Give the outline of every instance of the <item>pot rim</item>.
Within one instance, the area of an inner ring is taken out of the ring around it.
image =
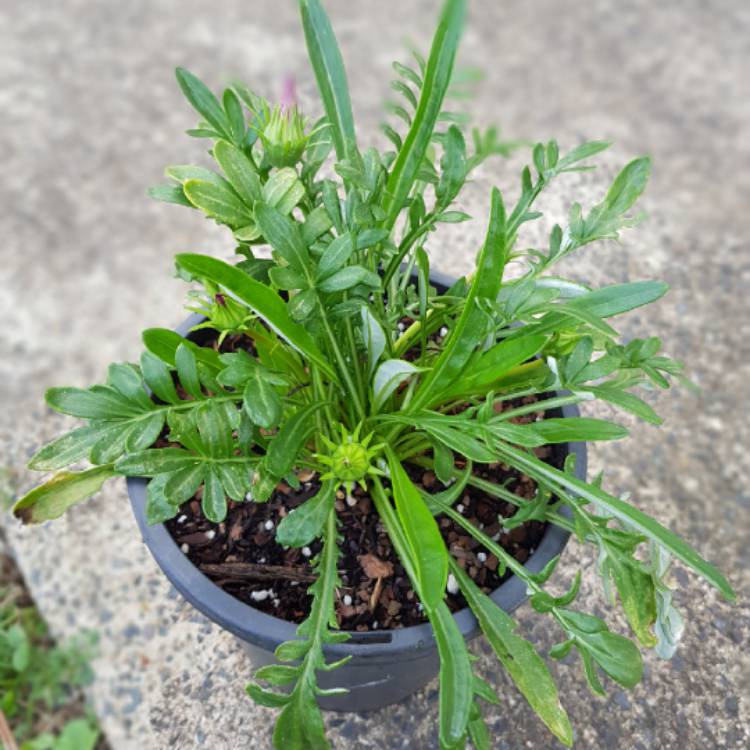
[[[146,490],[149,479],[138,477],[127,477],[127,488],[132,509],[144,542],[166,577],[187,601],[211,620],[241,639],[272,652],[282,642],[295,639],[298,625],[265,613],[225,592],[198,569],[181,550],[163,523],[151,526],[146,521]],[[334,658],[352,655],[359,657],[392,657],[396,653],[415,652],[426,647],[435,648],[435,641],[431,625],[427,623],[390,630],[351,633],[350,639],[344,643],[327,645],[324,652]],[[540,544],[523,566],[531,573],[539,573],[552,558],[561,553],[571,533],[549,522]],[[524,583],[516,575],[512,575],[490,594],[491,599],[506,612],[511,612],[527,599]],[[576,456],[575,477],[586,481],[587,459],[585,442],[560,444],[561,449]],[[466,608],[452,614],[464,638],[471,639],[479,633],[479,626],[470,609]],[[187,336],[191,328],[206,319],[201,314],[193,314],[174,330],[182,336]],[[438,285],[449,287],[454,281],[446,275],[433,272],[430,279]],[[563,417],[576,417],[581,415],[575,404],[561,407]],[[572,518],[569,508],[563,508],[561,514]]]

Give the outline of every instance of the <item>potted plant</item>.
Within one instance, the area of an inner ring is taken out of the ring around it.
[[[384,127],[393,149],[359,148],[340,51],[320,0],[299,0],[303,27],[324,113],[312,126],[292,104],[275,107],[242,85],[232,85],[218,99],[193,74],[178,68],[178,83],[203,120],[189,135],[208,139],[217,171],[189,165],[167,168],[171,184],[150,191],[158,199],[198,209],[231,231],[241,259],[234,265],[192,252],[176,256],[178,273],[199,285],[190,309],[197,313],[180,330],[148,329],[140,364],[111,364],[106,383],[88,388],[53,388],[45,395],[50,408],[88,421],[44,447],[30,460],[30,468],[57,473],[18,501],[14,513],[28,524],[56,518],[116,476],[127,476],[133,507],[155,558],[182,593],[217,622],[244,639],[262,663],[247,691],[258,703],[280,708],[273,744],[283,750],[327,747],[320,705],[351,710],[386,704],[415,689],[440,669],[440,747],[490,747],[480,702],[497,700],[492,688],[474,672],[465,640],[481,630],[520,691],[556,737],[570,746],[573,732],[546,664],[507,613],[527,596],[539,615],[552,618],[563,640],[549,652],[556,659],[576,649],[591,691],[603,694],[602,673],[628,689],[640,680],[643,664],[636,644],[575,607],[580,572],[566,595],[554,597],[545,589],[569,532],[598,550],[598,570],[613,604],[618,598],[636,639],[668,659],[683,630],[665,578],[671,557],[677,557],[731,599],[735,595],[722,575],[674,534],[585,476],[583,442],[624,438],[628,431],[610,421],[580,417],[575,405],[597,398],[656,425],[661,419],[632,389],[682,379],[682,365],[661,354],[657,337],[620,344],[608,319],[661,298],[667,286],[652,280],[593,289],[550,273],[557,262],[587,244],[616,237],[634,222],[631,210],[647,183],[649,159],[634,159],[618,174],[601,202],[586,211],[574,202],[567,227],[553,226],[547,248],[524,249],[518,238],[524,224],[539,218],[534,201],[553,180],[580,169],[610,144],[589,141],[561,155],[556,142],[535,145],[514,206],[493,188],[488,226],[472,275],[452,281],[431,273],[426,245],[440,225],[469,219],[454,204],[475,166],[508,148],[493,129],[475,132],[467,146],[463,119],[443,111],[465,12],[465,0],[446,0],[428,59],[395,66],[405,128]],[[84,459],[92,466],[80,472],[64,469]],[[270,246],[270,257],[255,255],[258,246]]]

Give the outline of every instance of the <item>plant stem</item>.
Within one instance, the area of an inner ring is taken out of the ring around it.
[[[347,363],[339,346],[326,314],[325,308],[319,298],[318,301],[324,328],[328,341],[330,347],[335,357],[344,382],[352,399],[353,405],[358,414],[359,420],[363,419],[365,415],[363,404]],[[356,367],[356,363],[352,363],[352,367]]]
[[[386,287],[394,275],[399,268],[402,261],[417,240],[434,226],[436,219],[436,214],[431,212],[426,215],[423,222],[409,233],[402,241],[399,246],[397,254],[391,260],[383,276],[383,285]]]

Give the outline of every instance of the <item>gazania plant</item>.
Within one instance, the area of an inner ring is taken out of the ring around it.
[[[258,703],[280,709],[273,742],[279,750],[328,748],[318,698],[339,691],[318,687],[319,674],[343,666],[326,660],[326,649],[350,638],[341,618],[343,498],[366,498],[435,637],[440,659],[439,739],[441,748],[491,747],[481,705],[498,701],[492,686],[479,676],[448,603],[468,605],[503,668],[540,718],[560,741],[570,746],[573,733],[547,665],[476,572],[490,558],[500,574],[522,580],[533,607],[560,634],[551,659],[577,653],[591,691],[604,694],[603,676],[628,689],[638,684],[644,670],[637,642],[669,659],[684,628],[665,576],[675,557],[731,599],[734,593],[722,575],[679,538],[630,503],[577,476],[572,455],[555,466],[548,445],[625,438],[627,429],[609,420],[555,415],[564,407],[599,400],[656,425],[662,420],[635,391],[683,380],[683,365],[662,354],[658,337],[620,342],[612,318],[662,298],[667,285],[649,280],[594,289],[554,274],[557,262],[598,241],[615,239],[637,219],[632,210],[649,177],[649,158],[636,158],[621,170],[597,205],[571,204],[567,226],[554,225],[544,246],[528,248],[521,238],[525,225],[541,218],[534,204],[548,185],[584,169],[610,144],[594,140],[562,152],[555,141],[535,145],[520,176],[520,197],[510,205],[496,187],[473,272],[446,287],[432,284],[428,246],[437,243],[441,226],[471,219],[455,205],[478,165],[517,146],[500,140],[496,129],[468,131],[467,117],[446,111],[466,0],[446,0],[428,57],[394,65],[399,102],[389,108],[403,123],[383,126],[389,149],[365,148],[357,137],[341,54],[320,0],[299,0],[303,29],[320,94],[321,118],[308,121],[293,104],[274,106],[245,86],[234,84],[217,97],[193,74],[178,68],[177,83],[202,120],[188,135],[207,140],[215,167],[173,166],[165,170],[170,184],[151,189],[154,198],[188,207],[227,228],[239,258],[234,264],[193,252],[175,256],[179,276],[196,284],[189,307],[203,316],[199,338],[157,328],[144,331],[145,350],[138,364],[111,364],[105,384],[47,391],[49,407],[86,422],[42,448],[30,461],[31,469],[57,472],[17,502],[14,513],[28,524],[55,518],[117,476],[149,478],[146,514],[151,523],[170,522],[190,505],[218,530],[234,507],[278,501],[305,485],[314,490],[273,528],[276,545],[309,552],[309,607],[294,639],[278,646],[276,663],[259,669],[247,692]],[[563,597],[546,590],[559,557],[532,574],[504,542],[508,532],[529,523],[559,527],[595,549],[603,588],[612,604],[619,601],[635,640],[611,631],[602,619],[577,608],[580,571]],[[461,502],[469,491],[483,495],[498,532],[467,517]],[[471,542],[463,547],[443,537],[448,524]],[[91,468],[66,470],[86,459]],[[530,492],[518,492],[519,476]]]

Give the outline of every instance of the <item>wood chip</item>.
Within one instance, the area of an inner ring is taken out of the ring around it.
[[[376,579],[385,577],[389,577],[393,575],[393,563],[384,561],[372,554],[359,555],[358,560],[362,568],[367,576],[372,579]]]

